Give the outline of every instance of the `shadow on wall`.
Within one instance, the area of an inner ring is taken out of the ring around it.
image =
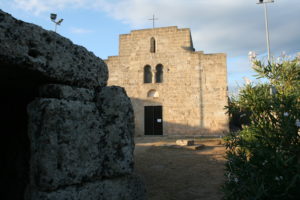
[[[191,46],[181,46],[181,48],[187,51],[192,51],[193,52],[196,50]]]
[[[200,135],[207,136],[223,136],[227,134],[229,130],[229,125],[225,122],[221,124],[212,124],[210,125],[212,128],[201,127],[201,125],[205,124],[204,117],[200,117],[199,122],[200,126],[194,126],[189,124],[190,122],[186,120],[186,124],[182,124],[178,123],[170,122],[163,119],[163,135],[174,136],[178,135],[191,136],[196,136],[194,135],[202,136]],[[144,106],[163,106],[162,110],[166,109],[163,104],[159,98],[152,98],[152,100],[146,100],[135,98],[130,98],[134,109],[135,119],[135,136],[144,136]],[[188,119],[189,111],[181,113],[181,114],[186,116]],[[195,120],[192,117],[191,120]],[[224,112],[225,114],[225,109]]]
[[[164,126],[168,128],[169,129],[167,133],[166,134],[170,136],[178,136],[182,135],[191,136],[206,136],[217,137],[224,136],[228,133],[228,129],[226,125],[224,124],[218,125],[219,129],[217,130],[210,129],[197,126],[193,126],[181,124],[174,123],[168,122],[164,122]]]

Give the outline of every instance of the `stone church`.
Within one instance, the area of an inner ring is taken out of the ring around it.
[[[129,34],[122,34],[119,38],[119,56],[111,56],[105,61],[109,70],[108,85],[118,85],[124,87],[133,104],[135,119],[135,135],[140,136],[144,135],[187,136],[197,135],[218,136],[228,132],[228,118],[223,107],[227,105],[227,77],[226,54],[222,53],[214,54],[206,54],[201,51],[195,51],[191,35],[190,29],[186,28],[180,29],[175,26],[167,27],[138,30],[134,30]]]

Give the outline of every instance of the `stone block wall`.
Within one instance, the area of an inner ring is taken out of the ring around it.
[[[171,54],[182,52],[184,53],[184,50],[192,48],[192,41],[190,31],[189,29],[179,29],[175,26],[170,26],[172,27],[167,27],[151,29],[134,30],[129,34],[121,34],[119,41],[119,56],[140,56],[149,53],[150,47],[149,45],[151,37],[154,37],[157,42],[156,49],[156,53],[167,54]],[[168,35],[168,37],[165,36]]]
[[[133,31],[129,34],[120,35],[120,39],[119,56],[113,56],[105,60],[109,69],[108,85],[119,85],[125,88],[132,101],[135,114],[136,135],[144,135],[144,106],[163,106],[163,135],[224,135],[228,130],[228,117],[225,113],[224,107],[227,105],[227,79],[226,58],[226,54],[205,54],[201,51],[194,51],[190,29],[179,29],[176,27],[163,27],[161,28],[138,30]],[[163,83],[155,83],[156,65],[163,64]],[[144,67],[147,65],[151,66],[152,78],[152,83],[144,83]],[[155,53],[150,52],[150,39],[155,37],[156,45],[156,49]],[[157,93],[157,97],[149,97],[148,94],[151,90]]]
[[[226,54],[205,54],[200,56],[201,64],[203,70],[201,80],[203,86],[202,91],[203,89],[203,99],[202,103],[203,109],[203,119],[205,127],[210,127],[210,130],[214,132],[220,130],[224,129],[226,131],[224,127],[228,128],[229,121],[227,115],[225,115],[225,107],[228,103],[227,85]]]
[[[145,188],[139,177],[133,174],[134,161],[133,157],[134,145],[134,121],[132,105],[124,89],[120,87],[106,87],[108,76],[106,64],[83,47],[75,45],[70,41],[53,32],[44,30],[38,26],[17,20],[8,14],[0,10],[0,70],[1,106],[9,109],[3,109],[1,120],[1,150],[0,154],[1,176],[1,183],[4,193],[0,194],[0,198],[6,200],[111,200],[136,200],[145,199]]]
[[[133,152],[134,148],[133,135],[134,128],[132,107],[124,89],[117,87],[103,87],[101,91],[96,93],[92,90],[61,85],[45,85],[40,90],[40,97],[36,99],[28,105],[27,110],[29,117],[29,122],[28,131],[31,144],[30,177],[29,186],[27,189],[27,199],[45,199],[49,200],[64,199],[76,200],[91,199],[140,199],[143,197],[144,189],[138,178],[133,174]]]

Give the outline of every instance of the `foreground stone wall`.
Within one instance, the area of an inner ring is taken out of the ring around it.
[[[12,114],[9,109],[6,113],[13,117],[21,114],[25,116],[22,121],[28,122],[21,126],[22,130],[9,127],[2,132],[1,139],[1,146],[11,146],[19,143],[7,142],[5,135],[13,135],[17,141],[21,136],[27,135],[29,144],[20,149],[16,147],[16,154],[24,157],[20,159],[14,159],[14,154],[3,148],[0,153],[7,157],[1,157],[1,165],[6,166],[6,173],[28,174],[28,177],[21,179],[8,176],[1,180],[1,185],[5,185],[4,190],[8,191],[0,197],[1,199],[52,200],[134,200],[145,199],[145,188],[139,177],[133,174],[134,161],[133,157],[134,145],[134,119],[132,105],[124,89],[120,87],[107,87],[106,82],[108,77],[107,68],[104,62],[82,47],[73,44],[67,39],[34,25],[17,20],[0,10],[0,47],[1,97],[7,98],[3,106],[14,107],[17,97],[22,104]],[[20,152],[28,152],[29,160],[25,157]],[[12,191],[19,191],[21,195],[15,196]],[[19,183],[23,183],[19,188],[15,188]],[[25,166],[13,169],[21,164]],[[12,98],[10,94],[16,94]],[[14,125],[18,126],[17,120]],[[26,98],[26,102],[21,101]],[[22,160],[22,164],[18,160]]]
[[[133,152],[134,148],[133,137],[134,128],[133,119],[133,110],[129,99],[123,89],[118,87],[104,87],[97,94],[93,94],[94,90],[88,90],[84,88],[77,88],[64,85],[45,85],[40,90],[40,98],[36,98],[27,108],[29,116],[29,124],[28,131],[31,143],[30,180],[30,185],[27,192],[27,199],[45,199],[49,200],[64,199],[83,199],[140,199],[144,194],[144,190],[143,185],[139,183],[139,178],[133,175]],[[42,98],[45,93],[47,98]]]
[[[227,80],[226,55],[222,53],[216,54],[205,54],[201,51],[194,51],[190,29],[180,29],[174,26],[151,29],[135,30],[128,34],[120,35],[119,56],[112,56],[105,60],[109,69],[108,85],[119,85],[125,88],[133,104],[135,115],[136,135],[144,135],[144,106],[162,106],[163,110],[163,135],[167,135],[171,136],[178,135],[184,136],[193,135],[222,135],[228,131],[228,117],[225,113],[224,107],[227,105]],[[156,67],[159,63],[163,66],[163,83],[155,83]],[[147,65],[151,66],[152,79],[152,83],[144,83],[144,67]],[[150,52],[151,38],[154,38],[156,42],[156,52]],[[155,91],[157,96],[149,96],[150,91]]]

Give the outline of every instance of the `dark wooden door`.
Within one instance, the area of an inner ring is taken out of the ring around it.
[[[154,111],[153,106],[145,106],[144,109],[144,125],[145,131],[144,129],[145,135],[153,135],[154,129]]]
[[[144,125],[145,131],[145,135],[162,135],[163,133],[163,129],[162,110],[162,106],[145,106],[144,109],[144,114],[145,114],[144,118],[145,122],[144,121],[145,127]]]

